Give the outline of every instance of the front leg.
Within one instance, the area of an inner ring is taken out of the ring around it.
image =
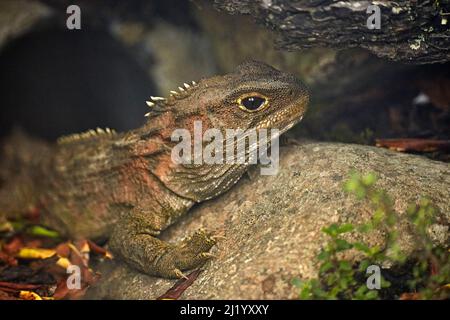
[[[155,237],[159,234],[158,224],[153,221],[151,216],[137,213],[138,214],[130,214],[122,218],[115,227],[109,242],[112,251],[130,265],[144,273],[152,275],[170,278],[179,278],[184,277],[183,270],[187,270],[195,268],[205,263],[212,256],[208,252],[215,243],[214,238],[206,232],[201,230],[196,232],[193,236],[188,238],[177,244],[169,244]]]

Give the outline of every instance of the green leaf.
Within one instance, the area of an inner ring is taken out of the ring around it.
[[[339,287],[344,290],[348,288],[349,284],[349,279],[348,279],[345,277],[341,277],[339,280]]]
[[[50,238],[58,238],[59,236],[58,232],[51,230],[48,229],[41,226],[35,225],[36,226],[31,226],[31,227],[27,229],[27,234],[34,236],[38,236]]]
[[[359,242],[357,242],[353,244],[354,248],[358,250],[359,251],[363,252],[367,254],[369,251],[370,253],[370,249],[365,243]]]
[[[325,250],[321,250],[321,251],[317,257],[320,260],[325,260],[329,259],[330,255],[330,253],[329,252]]]
[[[388,226],[392,226],[391,227],[395,225],[397,221],[397,219],[396,215],[392,213],[393,214],[388,214],[386,218],[386,222]]]
[[[294,278],[291,280],[291,284],[296,287],[298,288],[302,287],[303,282],[298,278]]]
[[[351,173],[350,179],[346,181],[344,185],[344,189],[345,191],[350,193],[355,191],[360,185],[360,177],[359,175],[355,173]]]
[[[338,236],[337,235],[338,225],[334,223],[327,227],[324,227],[322,230],[322,231],[332,237]]]
[[[385,212],[383,208],[377,208],[372,217],[372,221],[373,225],[377,226],[385,217],[386,216]]]
[[[381,249],[380,248],[379,246],[376,246],[369,248],[368,256],[372,257],[379,253]]]
[[[319,273],[322,274],[333,268],[333,266],[332,262],[328,261],[326,262],[320,266]]]
[[[360,263],[359,267],[359,271],[363,272],[365,273],[367,269],[372,263],[370,261],[366,260],[362,260]]]
[[[353,299],[363,300],[365,299],[365,295],[368,289],[366,285],[362,285],[355,291]]]
[[[349,261],[345,260],[341,260],[343,261],[339,261],[339,269],[343,270],[344,271],[348,271],[352,270],[352,267]]]
[[[25,222],[20,220],[21,221],[15,221],[11,222],[11,226],[12,225],[14,230],[16,231],[20,231],[24,229],[26,227],[26,223]]]
[[[341,234],[349,232],[354,230],[354,228],[353,224],[347,223],[345,224],[341,224],[343,225],[338,226],[337,231],[338,234]]]
[[[364,187],[358,186],[355,190],[354,192],[356,196],[359,200],[362,200],[366,195],[366,189],[362,188]]]
[[[391,283],[383,277],[381,277],[381,288],[389,288],[391,285]]]
[[[371,186],[376,183],[377,178],[375,174],[374,173],[370,173],[362,177],[362,183],[367,186]]]
[[[311,289],[308,287],[306,287],[302,289],[300,293],[300,299],[303,300],[307,300],[311,299],[312,294],[311,293]]]
[[[347,250],[352,248],[353,246],[352,244],[343,239],[337,239],[335,240],[336,246],[337,251],[342,251]]]
[[[374,290],[370,290],[372,291],[368,291],[365,295],[365,298],[368,300],[374,300],[378,298],[378,291]]]
[[[371,223],[373,222],[369,222],[364,224],[363,224],[358,227],[358,231],[362,233],[367,233],[373,230],[374,228],[373,224]]]

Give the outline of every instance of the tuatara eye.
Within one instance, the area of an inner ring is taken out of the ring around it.
[[[261,95],[257,94],[252,94],[238,99],[238,103],[240,108],[246,111],[251,112],[259,111],[266,107],[268,104],[268,99],[265,97]]]

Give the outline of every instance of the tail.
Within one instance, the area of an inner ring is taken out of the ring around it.
[[[22,167],[26,165],[32,155],[30,145],[34,143],[32,138],[28,136],[21,128],[14,128],[10,135],[5,138],[0,144],[0,189],[18,173]]]
[[[32,194],[34,186],[30,173],[32,173],[32,165],[40,155],[45,154],[45,149],[49,147],[44,142],[29,136],[20,129],[14,129],[10,135],[0,143],[0,220],[7,218],[15,218],[27,212],[32,204],[30,196]]]

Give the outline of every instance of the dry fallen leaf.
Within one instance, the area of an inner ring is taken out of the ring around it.
[[[97,254],[101,255],[105,258],[109,259],[113,259],[113,257],[112,253],[90,240],[87,240],[91,251]]]
[[[66,269],[71,265],[71,263],[68,259],[64,257],[60,257],[57,262],[57,266],[58,265],[63,268]]]
[[[22,239],[20,237],[16,236],[10,241],[2,246],[3,251],[4,251],[9,254],[14,255],[24,246]]]
[[[401,300],[420,300],[422,299],[420,293],[416,293],[418,292],[414,293],[405,293],[401,294],[400,299]]]
[[[391,150],[402,152],[426,152],[443,151],[450,150],[450,141],[448,140],[417,139],[403,139],[376,139],[376,146],[379,147],[387,148]]]
[[[161,300],[175,300],[179,298],[188,287],[192,285],[192,284],[197,278],[202,271],[203,270],[197,269],[199,270],[195,270],[188,275],[186,279],[181,279],[176,282],[168,291],[156,299]]]
[[[32,284],[25,284],[10,282],[0,282],[0,290],[8,290],[8,289],[20,291],[21,290],[34,290],[40,288],[38,287],[42,287],[40,285]]]
[[[112,254],[102,247],[87,239],[79,240],[74,243],[68,242],[57,243],[61,240],[55,233],[42,227],[30,225],[30,221],[22,223],[22,228],[14,229],[14,235],[5,235],[5,239],[1,239],[0,256],[0,262],[4,266],[1,270],[2,282],[0,282],[0,300],[7,299],[39,300],[62,299],[80,299],[84,297],[88,288],[100,279],[100,274],[90,267],[90,255],[95,254],[101,258],[112,258]],[[70,265],[77,265],[80,269],[81,289],[67,289],[67,283],[68,275],[66,271]]]
[[[33,248],[23,247],[25,248],[21,248],[17,255],[18,258],[27,259],[45,259],[50,257],[56,254],[56,251],[52,249]]]
[[[58,245],[55,250],[58,255],[58,256],[68,258],[70,255],[71,250],[68,244],[68,243],[65,242]]]
[[[18,298],[17,298],[13,295],[7,292],[0,290],[0,300],[18,300]]]
[[[13,266],[17,266],[18,264],[18,263],[17,259],[13,258],[15,257],[4,252],[0,251],[0,261],[3,261],[6,265]]]
[[[20,291],[19,296],[20,299],[27,300],[44,300],[39,295],[34,292],[30,291]]]

